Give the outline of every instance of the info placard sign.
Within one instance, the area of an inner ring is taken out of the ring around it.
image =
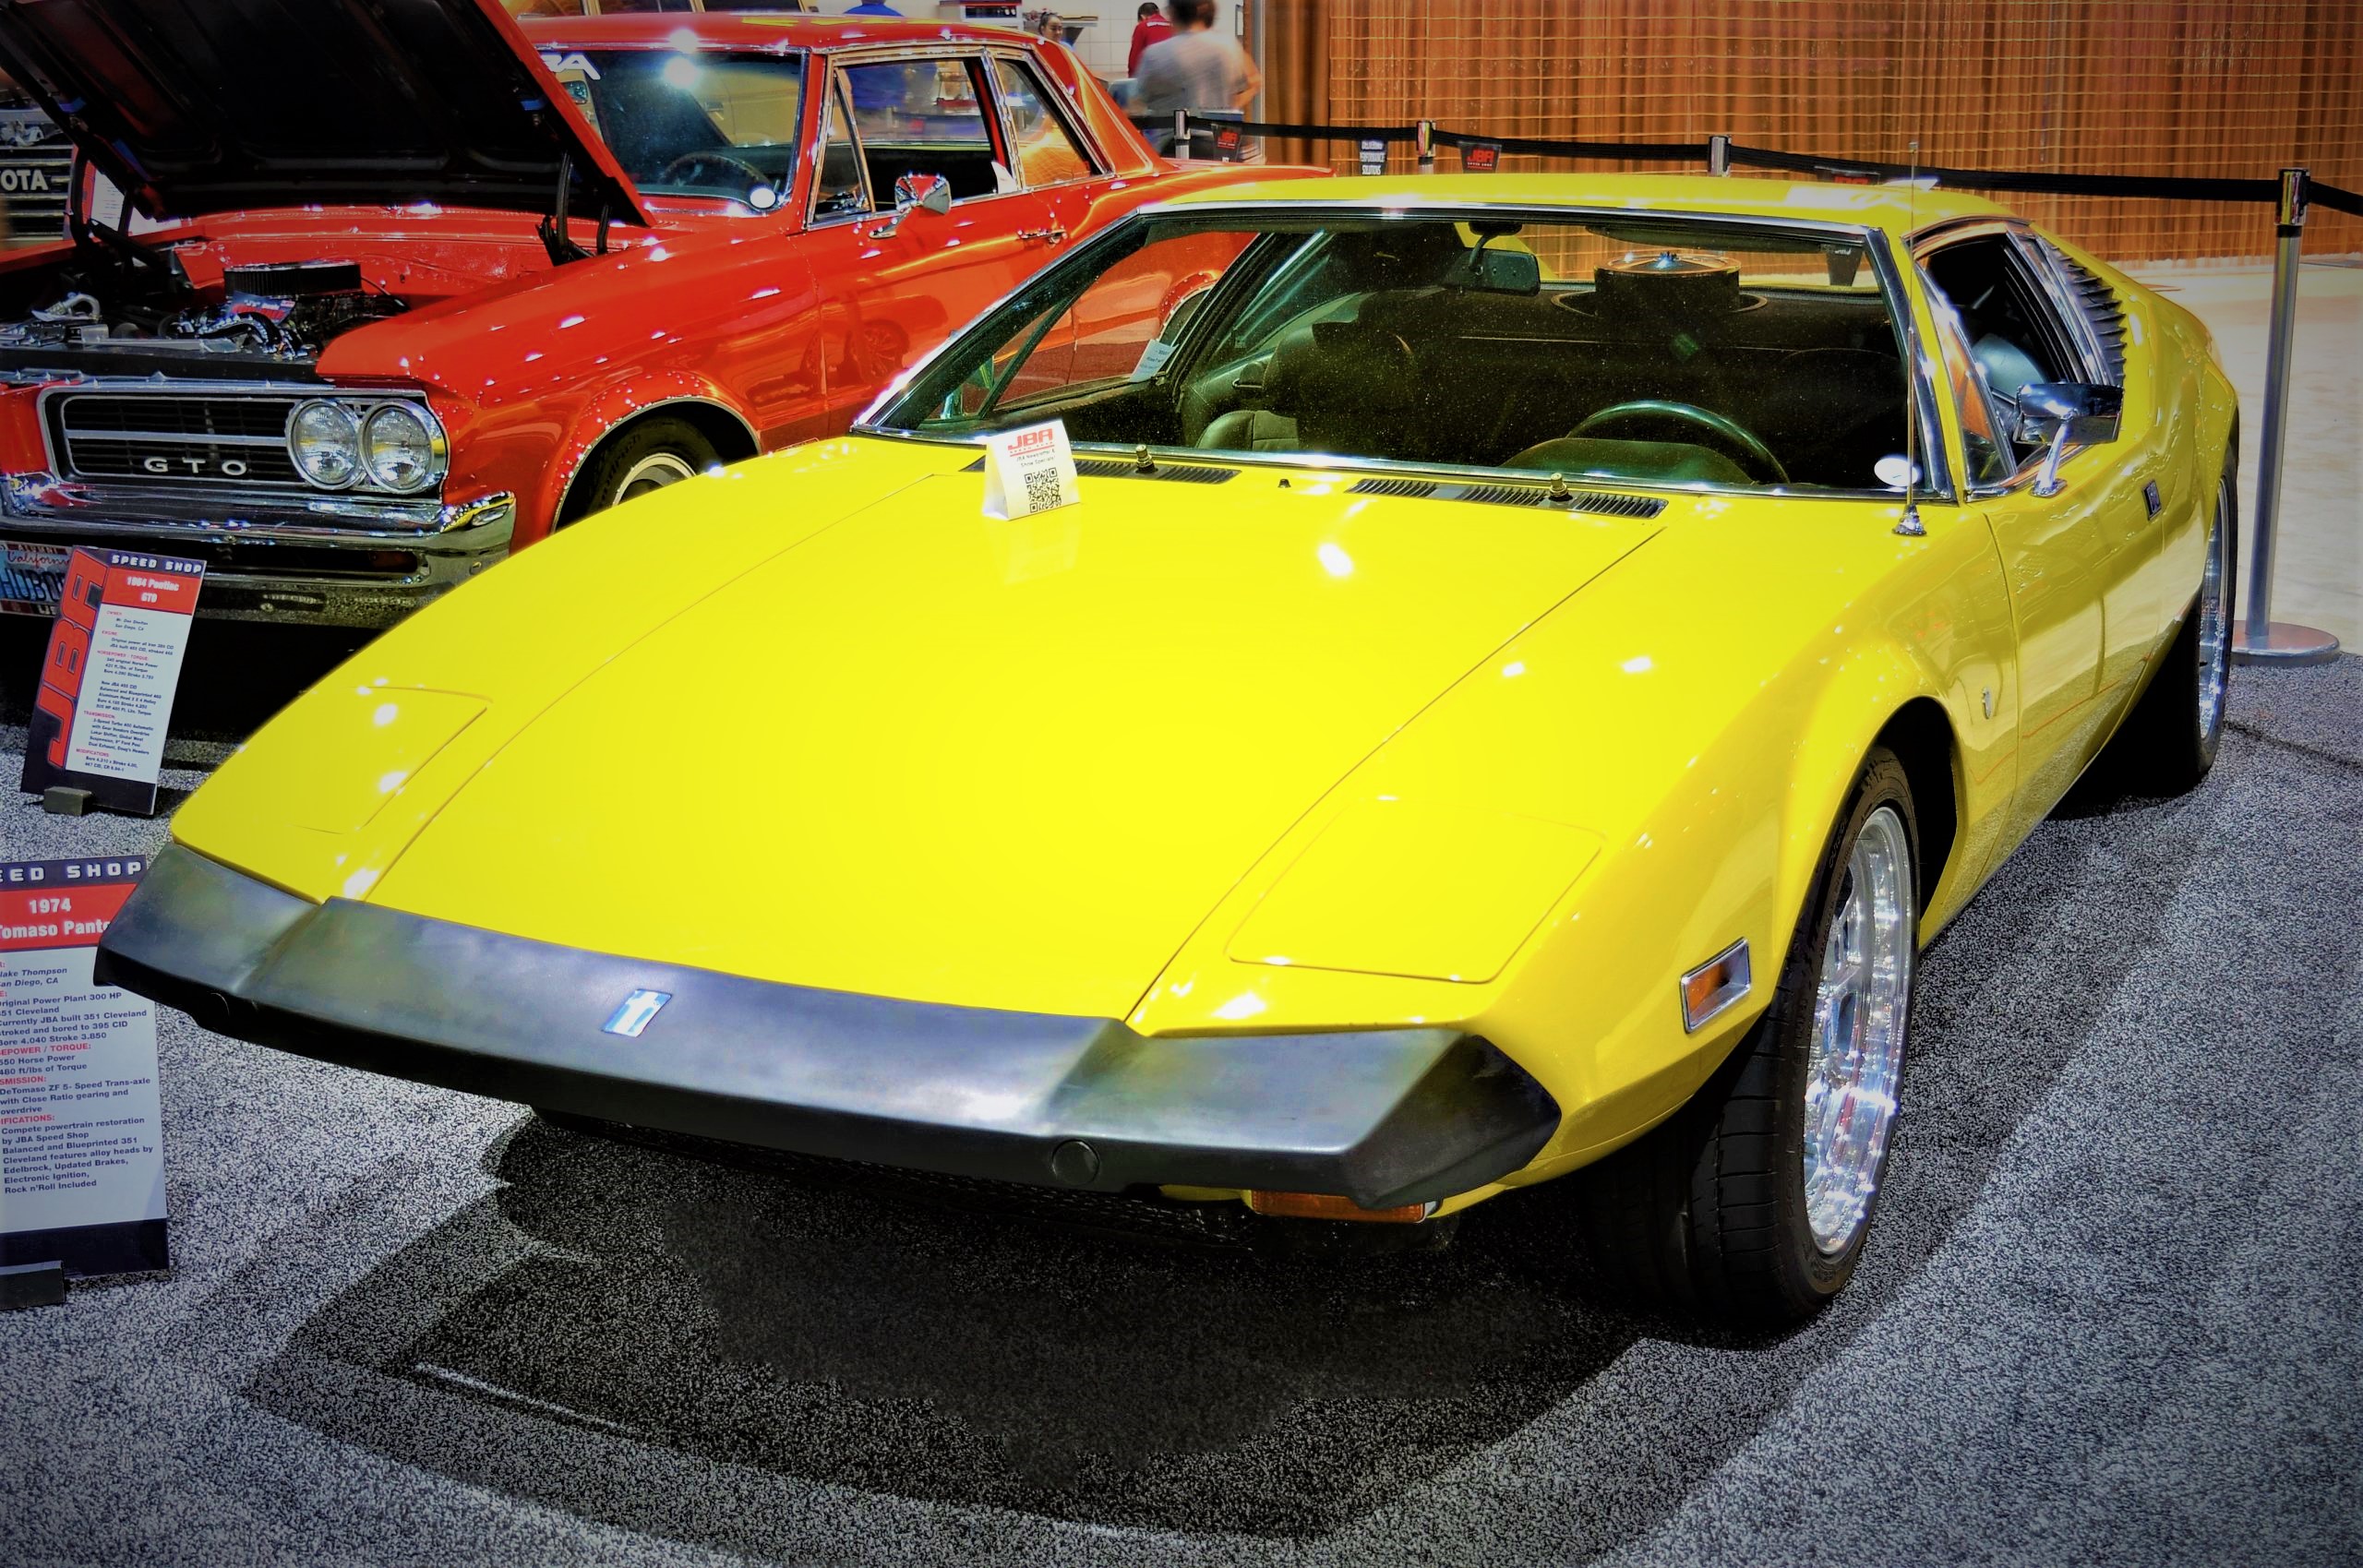
[[[1076,466],[1068,435],[1062,421],[1052,422],[996,433],[988,437],[984,458],[984,515],[1012,521],[1074,503],[1080,498]]]
[[[91,979],[95,949],[146,868],[143,856],[102,856],[83,859],[0,863],[0,1266],[60,1263],[69,1277],[161,1269],[168,1263],[154,1004]]]
[[[36,795],[61,784],[88,791],[95,805],[142,815],[154,812],[165,736],[203,574],[203,562],[128,551],[76,548],[66,563],[62,595],[37,685],[20,787]]]

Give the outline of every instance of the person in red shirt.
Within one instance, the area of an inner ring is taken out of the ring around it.
[[[1171,22],[1164,17],[1160,5],[1150,3],[1138,6],[1136,25],[1131,39],[1127,67],[1127,77],[1137,77],[1142,55],[1149,46],[1171,36],[1174,30]]]

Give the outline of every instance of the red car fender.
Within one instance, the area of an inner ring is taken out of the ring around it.
[[[560,515],[574,481],[591,452],[612,433],[639,415],[662,408],[696,404],[722,413],[743,430],[748,449],[760,450],[760,440],[752,423],[724,389],[707,377],[672,370],[654,374],[643,373],[607,388],[582,407],[541,477],[541,493],[531,497],[520,492],[519,543],[542,536]],[[538,524],[529,536],[526,532],[528,515]]]

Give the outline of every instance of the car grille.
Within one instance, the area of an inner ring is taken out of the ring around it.
[[[0,111],[0,213],[6,213],[6,244],[13,246],[53,242],[64,236],[66,196],[72,182],[72,149],[66,139],[34,113],[20,111]]]
[[[80,477],[239,486],[304,486],[284,443],[287,422],[299,399],[292,396],[234,395],[69,393],[52,398],[47,410],[54,449],[65,473]]]

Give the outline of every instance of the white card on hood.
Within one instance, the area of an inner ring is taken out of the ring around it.
[[[984,515],[1013,521],[1074,503],[1079,499],[1076,471],[1068,435],[1061,420],[999,433],[989,437],[985,453]]]

